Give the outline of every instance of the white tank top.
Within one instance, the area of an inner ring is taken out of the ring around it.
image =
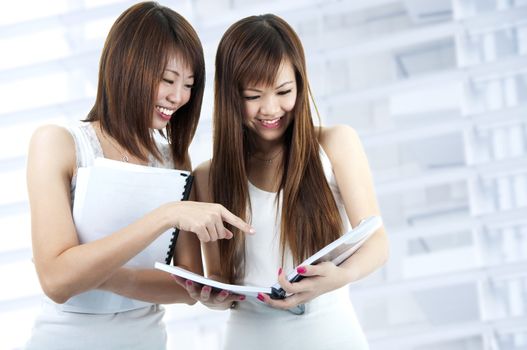
[[[127,311],[152,306],[153,304],[129,298],[110,292],[101,290],[90,290],[74,296],[67,300],[65,303],[56,305],[61,311],[82,313],[99,314],[106,314]],[[76,167],[87,167],[93,165],[95,159],[99,157],[104,157],[102,148],[91,123],[82,123],[84,124],[68,128],[74,139],[76,150]],[[161,153],[163,162],[159,161],[150,154],[148,160],[148,165],[154,167],[173,168],[173,163],[168,145],[158,142],[157,145]],[[70,187],[72,204],[73,207],[74,196],[76,184],[76,174],[72,178]]]
[[[277,198],[276,193],[262,190],[255,186],[249,182],[249,193],[252,210],[252,225],[256,231],[256,235],[246,235],[246,263],[245,277],[243,281],[244,285],[265,286],[270,286],[276,283],[278,270],[281,266],[287,274],[295,267],[293,263],[291,252],[287,248],[284,261],[286,263],[282,267],[282,263],[280,248],[280,231],[281,219],[280,215],[282,208],[282,196],[280,193],[278,207],[277,209]],[[350,226],[343,202],[336,180],[330,160],[324,150],[320,146],[320,156],[325,176],[336,202],[343,224],[344,232],[348,231]]]
[[[24,349],[29,350],[52,349],[67,349],[86,350],[99,349],[162,350],[166,349],[166,329],[163,321],[164,311],[162,306],[156,305],[122,297],[116,294],[97,290],[92,290],[73,297],[64,304],[57,304],[45,296],[40,314],[36,318],[31,335]],[[93,128],[88,122],[80,125],[68,128],[75,141],[77,160],[77,167],[88,166],[92,164],[96,157],[103,157],[103,152]],[[168,146],[157,143],[165,164],[149,158],[149,166],[173,167]],[[71,191],[73,196],[76,183],[75,175],[71,182]],[[90,306],[85,300],[90,300],[96,302]],[[99,307],[95,311],[93,305]]]

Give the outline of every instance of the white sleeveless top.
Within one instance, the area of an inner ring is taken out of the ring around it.
[[[162,306],[126,298],[113,293],[97,290],[92,290],[73,297],[63,304],[57,304],[44,295],[42,309],[35,322],[31,337],[26,345],[26,349],[139,349],[166,349],[166,330],[163,321],[164,310]],[[83,123],[78,126],[68,128],[75,142],[77,168],[92,165],[96,157],[104,157],[101,146],[91,123]],[[149,166],[173,168],[173,163],[168,145],[158,142],[157,145],[164,162],[160,162],[152,156],[149,157]],[[108,312],[89,313],[89,307],[83,307],[83,301],[91,299],[95,300],[99,298],[108,308]],[[71,196],[73,205],[76,180],[76,174],[71,179]],[[115,312],[115,308],[127,311]]]
[[[72,297],[63,304],[56,306],[64,311],[84,313],[102,314],[126,311],[150,306],[153,304],[125,297],[111,292],[96,289],[83,292]],[[91,123],[86,123],[77,127],[69,128],[74,138],[76,147],[76,162],[77,168],[92,166],[96,158],[100,158],[104,157],[101,145],[93,128]],[[173,168],[173,161],[170,155],[170,151],[167,144],[158,143],[157,146],[161,153],[163,162],[160,162],[150,154],[148,158],[148,166],[166,168]],[[76,184],[76,172],[71,181],[71,187],[72,208]]]
[[[249,182],[249,194],[253,210],[251,224],[255,229],[258,234],[246,236],[246,271],[243,284],[247,285],[262,286],[269,286],[276,283],[277,272],[280,267],[282,267],[286,273],[293,270],[294,266],[292,256],[289,250],[286,250],[285,261],[285,265],[281,266],[280,240],[280,235],[281,215],[275,215],[281,213],[282,207],[282,194],[280,198],[277,211],[276,193],[264,191]],[[350,225],[330,161],[325,152],[320,147],[320,156],[326,178],[333,194],[343,223],[344,232],[349,231]]]
[[[224,344],[224,350],[295,349],[309,350],[314,349],[345,349],[364,350],[369,348],[366,340],[349,299],[347,286],[322,295],[305,305],[307,311],[302,315],[296,315],[287,311],[271,308],[258,301],[247,299],[230,311]],[[243,284],[259,286],[270,286],[276,283],[278,270],[281,266],[287,274],[294,268],[291,252],[286,249],[285,262],[283,267],[280,250],[281,196],[277,207],[277,194],[260,189],[249,182],[249,194],[252,208],[251,223],[256,231],[256,235],[246,236],[246,271]],[[320,156],[325,175],[334,197],[344,225],[344,232],[350,229],[350,225],[330,161],[324,150],[320,146]]]

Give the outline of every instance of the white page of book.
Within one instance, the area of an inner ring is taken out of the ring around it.
[[[218,290],[225,290],[229,291],[233,293],[244,295],[257,298],[258,293],[262,293],[271,294],[271,287],[263,287],[240,285],[236,285],[224,283],[213,280],[176,266],[172,266],[157,262],[156,261],[155,268],[156,268],[181,277],[185,279],[191,280],[195,282],[203,285],[207,285]]]
[[[362,246],[366,240],[382,226],[382,219],[377,216],[372,216],[362,221],[358,226],[347,232],[338,239],[329,244],[304,261],[301,265],[307,265],[316,264],[323,261],[331,261],[337,265],[341,263],[350,256]],[[155,262],[155,268],[159,269],[203,285],[208,285],[214,288],[227,290],[234,293],[255,297],[260,293],[272,294],[280,291],[281,286],[277,283],[272,286],[251,286],[227,284],[215,281],[181,268],[167,265],[160,262]],[[288,273],[288,279],[291,280],[297,275],[296,269]],[[283,293],[281,297],[285,297],[285,291]]]

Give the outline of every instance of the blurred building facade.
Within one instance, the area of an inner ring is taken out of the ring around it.
[[[222,34],[232,22],[249,15],[273,12],[283,17],[296,29],[305,46],[310,80],[323,125],[347,124],[353,126],[361,137],[372,168],[381,209],[391,244],[391,256],[387,265],[373,275],[350,286],[350,295],[373,349],[430,350],[527,350],[527,0],[306,0],[272,1],[254,0],[189,0],[160,2],[183,14],[196,28],[205,48],[207,67],[207,87],[200,125],[191,150],[194,166],[210,157],[213,67],[215,50]],[[41,292],[31,261],[30,224],[24,175],[27,147],[31,133],[41,123],[69,123],[83,118],[95,98],[99,54],[110,25],[132,1],[64,0],[53,5],[36,3],[23,11],[7,11],[0,16],[0,45],[4,54],[0,61],[0,193],[0,275],[3,281],[0,291],[0,327],[5,330],[0,343],[8,348],[22,347],[38,309]],[[170,348],[218,349],[226,313],[209,311],[199,306],[166,306]]]

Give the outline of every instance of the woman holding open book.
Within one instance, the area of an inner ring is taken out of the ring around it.
[[[176,201],[165,203],[131,222],[92,241],[81,242],[72,213],[80,167],[92,167],[95,158],[102,157],[132,168],[142,166],[191,170],[188,148],[197,126],[203,95],[205,74],[202,46],[193,28],[183,17],[168,8],[153,2],[145,2],[130,7],[116,20],[109,33],[101,56],[98,89],[95,103],[83,124],[68,129],[50,125],[39,128],[32,137],[28,156],[27,177],[31,213],[34,262],[41,285],[46,295],[42,313],[37,318],[32,336],[27,345],[27,349],[166,349],[166,331],[162,319],[164,311],[160,303],[196,303],[191,297],[164,272],[153,269],[154,261],[149,261],[146,268],[123,267],[126,263],[151,247],[151,243],[174,227],[187,232],[180,235],[173,262],[199,274],[202,270],[199,242],[232,237],[232,232],[223,226],[223,220],[245,232],[252,231],[250,226],[218,204]],[[165,253],[169,247],[165,246],[153,252],[156,256]],[[159,142],[157,132],[166,136],[167,142]]]
[[[285,21],[274,15],[246,17],[232,25],[221,39],[216,56],[213,159],[199,166],[195,172],[198,200],[220,203],[235,214],[251,222],[257,232],[255,236],[234,235],[233,239],[206,243],[204,251],[208,276],[225,282],[258,286],[271,286],[278,280],[289,296],[282,300],[273,300],[266,294],[259,294],[258,299],[232,304],[225,291],[211,292],[210,288],[185,282],[190,295],[213,308],[231,308],[224,349],[367,349],[368,345],[349,299],[347,285],[373,272],[386,261],[388,254],[387,236],[381,226],[358,251],[338,266],[328,262],[313,266],[298,266],[297,271],[306,278],[292,284],[284,276],[302,261],[335,239],[365,218],[379,214],[368,162],[356,132],[349,126],[315,127],[312,120],[310,98],[303,48],[295,32]],[[303,304],[306,311],[300,316],[291,312]]]

